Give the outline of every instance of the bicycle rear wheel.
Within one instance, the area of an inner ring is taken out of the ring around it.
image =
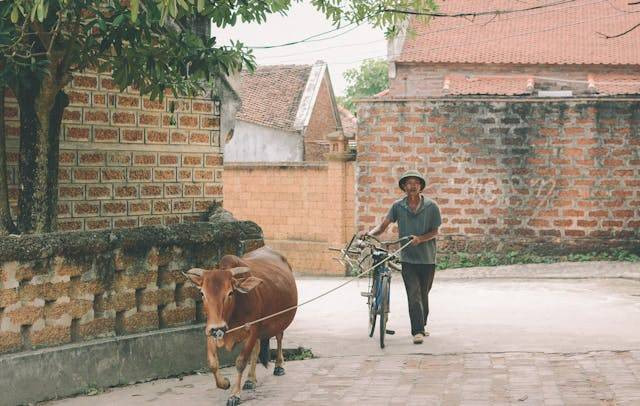
[[[384,341],[386,332],[386,325],[388,317],[389,308],[390,292],[390,280],[388,276],[383,276],[381,283],[381,302],[379,308],[380,314],[379,329],[380,349],[385,347]]]

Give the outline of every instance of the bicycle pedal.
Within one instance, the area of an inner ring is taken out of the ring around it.
[[[395,333],[395,331],[393,330],[385,330],[385,333],[389,335],[394,335]]]
[[[374,296],[369,292],[360,292],[361,296],[364,297],[369,297]]]

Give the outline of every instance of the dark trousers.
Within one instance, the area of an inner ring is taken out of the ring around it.
[[[413,264],[402,262],[402,275],[407,294],[409,314],[411,323],[411,335],[425,332],[429,310],[428,295],[431,289],[433,282],[436,268],[435,264]]]

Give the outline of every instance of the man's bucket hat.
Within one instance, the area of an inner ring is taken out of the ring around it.
[[[417,170],[407,170],[400,178],[398,184],[400,188],[400,189],[404,191],[403,186],[404,182],[407,178],[414,177],[418,179],[420,181],[421,185],[421,190],[423,190],[424,189],[426,185],[426,181],[422,174]]]

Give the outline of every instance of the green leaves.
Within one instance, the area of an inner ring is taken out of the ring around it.
[[[114,79],[121,89],[134,85],[144,94],[160,98],[168,91],[177,94],[190,94],[202,90],[204,83],[217,75],[234,73],[245,67],[252,68],[255,63],[251,51],[238,41],[223,47],[213,39],[197,37],[193,27],[199,19],[211,21],[217,27],[233,26],[237,22],[263,22],[273,13],[286,14],[294,3],[292,0],[96,0],[0,0],[0,61],[5,69],[23,70],[59,77],[70,77],[70,73],[88,68],[112,71]],[[391,14],[382,12],[385,8],[414,9],[433,7],[433,0],[310,0],[335,26],[343,26],[345,22],[368,23],[387,28],[406,18],[406,14]],[[374,94],[386,87],[386,74],[377,73],[361,77],[352,76],[353,88],[349,94],[349,98]],[[52,35],[33,35],[35,30]],[[52,60],[63,56],[66,61]],[[58,73],[51,69],[64,69]]]
[[[342,103],[346,108],[355,113],[355,107],[354,100],[358,98],[369,97],[374,95],[388,88],[388,65],[387,61],[370,59],[365,61],[357,68],[350,69],[344,72],[344,77],[347,81],[347,87],[345,92],[345,96]]]
[[[18,7],[16,6],[14,6],[10,16],[11,20],[12,23],[16,24],[18,21],[20,13]]]
[[[131,20],[132,22],[136,22],[138,16],[139,8],[139,0],[132,0],[130,1],[131,15]]]

